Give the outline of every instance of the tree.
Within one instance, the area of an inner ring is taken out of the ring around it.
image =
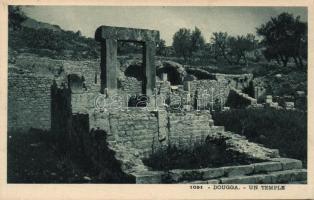
[[[161,38],[157,44],[156,54],[162,56],[164,56],[166,53],[166,49],[165,40],[162,39]]]
[[[225,32],[214,32],[212,37],[211,38],[213,48],[216,60],[219,56],[223,56],[224,59],[230,64],[232,64],[231,60],[229,59],[227,55],[228,45],[228,34]]]
[[[296,65],[296,66],[303,67],[303,59],[306,59],[307,51],[307,22],[301,22],[299,16],[295,18],[292,14],[286,13],[282,13],[276,17],[272,17],[266,24],[262,24],[257,30],[257,34],[263,37],[261,44],[265,47],[264,54],[265,58],[269,60],[275,60],[280,63],[285,67],[292,57]]]
[[[247,52],[253,51],[257,48],[258,42],[253,34],[248,34],[245,36],[229,37],[228,40],[228,45],[230,49],[230,54],[234,57],[234,61],[232,61],[236,64],[239,64],[242,58],[245,64],[247,64],[248,63],[247,58]]]
[[[199,28],[195,26],[195,28],[192,32],[190,29],[182,28],[180,29],[174,34],[173,39],[173,47],[175,51],[178,56],[182,56],[186,62],[192,58],[193,54],[201,52],[205,46],[205,40]]]
[[[247,63],[247,53],[251,51],[253,51],[257,48],[258,42],[253,34],[247,34],[246,36],[240,35],[242,36],[230,36],[225,32],[226,33],[220,32],[214,32],[212,38],[211,36],[212,45],[214,53],[215,58],[218,59],[219,56],[221,56],[230,64],[240,64],[241,59],[243,60],[246,65]]]
[[[191,32],[190,30],[185,28],[181,28],[174,34],[173,39],[173,43],[172,45],[175,51],[175,52],[178,56],[182,56],[184,59],[186,63],[189,57],[191,56]]]
[[[81,31],[79,30],[74,34],[78,37],[81,37],[82,35]]]
[[[10,6],[8,7],[9,15],[9,28],[14,29],[12,30],[17,30],[21,29],[21,23],[27,19],[26,15],[25,14],[22,10],[20,6]]]
[[[191,43],[190,52],[191,50],[190,54],[192,55],[193,53],[201,51],[205,46],[205,40],[199,28],[197,27],[195,27],[195,28],[191,35]]]

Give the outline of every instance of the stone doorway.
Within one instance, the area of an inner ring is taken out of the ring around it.
[[[154,30],[138,29],[118,27],[102,26],[96,30],[95,39],[101,43],[101,87],[100,92],[104,94],[110,95],[110,93],[114,93],[117,89],[117,45],[118,41],[133,42],[138,42],[143,44],[143,71],[145,75],[143,81],[143,94],[148,96],[152,95],[156,84],[156,74],[155,59],[156,43],[159,39],[159,32]]]
[[[140,85],[140,88],[136,87],[137,91],[131,91],[135,94],[146,94],[146,85],[145,80],[146,78],[144,62],[144,44],[145,43],[141,42],[140,42],[118,41],[118,56],[121,56],[123,61],[125,58],[123,57],[129,57],[125,59],[128,59],[131,55],[132,59],[131,63],[126,62],[122,61],[120,69],[126,79],[127,85],[132,88],[133,85],[137,85],[136,86]],[[119,83],[118,85],[118,89],[120,89]],[[127,90],[127,92],[131,92],[129,91]]]

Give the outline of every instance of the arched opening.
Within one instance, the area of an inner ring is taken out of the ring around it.
[[[172,85],[181,85],[182,83],[182,79],[181,75],[176,68],[167,66],[162,68],[161,68],[157,70],[157,74],[162,80],[163,78],[163,74],[166,74],[167,79],[171,84]]]
[[[127,90],[131,90],[134,94],[146,94],[146,75],[144,63],[144,43],[142,42],[131,41],[125,40],[119,40],[118,43],[118,55],[123,56],[128,56],[132,55],[132,56],[135,60],[139,59],[143,61],[138,63],[133,63],[124,70],[124,74],[126,78],[125,80],[121,81],[118,84],[119,88],[122,84],[123,85],[122,87]],[[131,77],[133,78],[128,78]],[[131,79],[134,78],[136,79]]]
[[[80,91],[78,90],[86,89],[85,83],[85,79],[84,76],[80,76],[76,74],[70,74],[67,76],[68,80],[68,87],[71,88],[72,91]]]
[[[125,71],[125,73],[124,71],[125,76],[129,77],[133,77],[137,79],[139,81],[143,81],[145,77],[144,71],[142,65],[130,65]]]

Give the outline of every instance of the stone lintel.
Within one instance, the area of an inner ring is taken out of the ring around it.
[[[102,26],[98,27],[95,33],[95,39],[100,42],[107,39],[123,40],[128,41],[146,42],[149,41],[154,42],[158,42],[159,38],[159,31],[155,30],[141,29],[130,28],[122,27]]]

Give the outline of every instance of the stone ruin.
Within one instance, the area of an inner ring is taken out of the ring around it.
[[[85,155],[91,158],[94,165],[105,171],[120,177],[123,182],[142,183],[277,183],[298,182],[306,180],[306,170],[302,169],[302,164],[299,160],[284,158],[280,158],[278,150],[266,148],[261,145],[248,141],[245,137],[226,131],[220,126],[215,126],[210,113],[214,108],[215,100],[219,100],[220,108],[224,108],[228,100],[228,96],[232,95],[235,103],[242,103],[246,106],[257,104],[255,99],[242,92],[243,86],[231,81],[235,77],[226,77],[216,74],[212,80],[199,80],[183,77],[173,86],[169,81],[169,75],[174,74],[168,70],[162,70],[158,72],[160,76],[156,78],[156,69],[159,70],[163,67],[156,67],[155,58],[155,49],[156,43],[159,39],[159,31],[138,29],[102,26],[96,30],[95,38],[101,45],[100,81],[95,81],[93,85],[82,77],[68,76],[65,84],[59,85],[55,82],[51,88],[51,129],[71,152]],[[207,144],[223,144],[228,152],[249,159],[263,161],[253,164],[213,168],[190,169],[188,170],[178,169],[159,171],[153,170],[144,164],[143,160],[156,152],[169,146],[175,146],[179,149],[192,149],[195,145],[206,141],[211,141]],[[144,79],[141,83],[141,95],[145,95],[145,100],[138,98],[134,107],[130,103],[132,90],[119,89],[117,67],[117,44],[119,40],[130,42],[140,42],[143,46],[143,58],[142,71]],[[203,93],[208,90],[208,98],[202,99]],[[179,73],[184,77],[185,72]]]

